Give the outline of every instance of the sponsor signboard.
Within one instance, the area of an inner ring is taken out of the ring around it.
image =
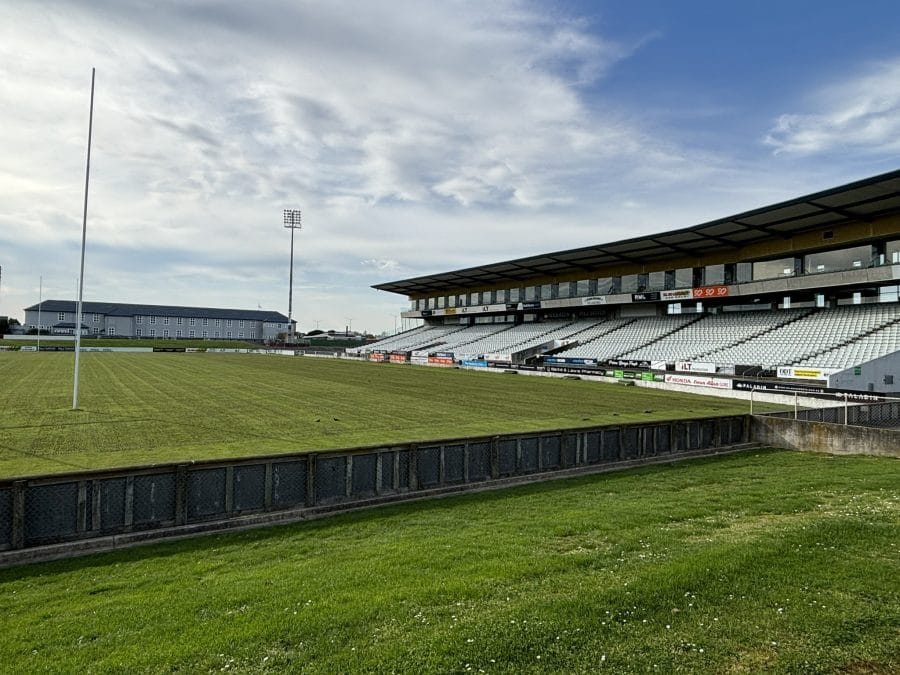
[[[679,290],[666,290],[660,292],[660,299],[665,301],[678,300],[687,300],[693,298],[693,289],[681,289]]]
[[[727,286],[721,285],[716,285],[714,286],[710,286],[695,288],[692,289],[692,297],[695,299],[701,299],[721,297],[725,297],[729,295],[729,290]]]
[[[591,296],[587,297],[583,297],[581,300],[581,305],[603,305],[607,304],[607,300],[605,296]]]
[[[405,353],[390,353],[389,359],[391,363],[406,363],[408,360],[408,355]]]
[[[541,301],[531,301],[529,302],[525,302],[521,303],[522,305],[522,309],[527,311],[528,310],[533,310],[541,308]]]
[[[436,365],[451,366],[455,364],[452,354],[450,356],[434,355],[428,357],[428,363],[431,365]]]
[[[368,360],[375,362],[385,362],[386,355],[382,352],[373,352],[368,355]]]
[[[486,368],[488,365],[487,361],[483,360],[463,360],[460,364],[466,367],[471,367]]]
[[[651,361],[650,366],[651,370],[665,370],[668,364],[664,361]]]
[[[651,362],[646,360],[631,360],[613,359],[606,362],[608,366],[615,368],[649,369],[651,368]]]
[[[484,360],[490,362],[512,362],[511,354],[495,353],[484,354]]]
[[[656,301],[660,300],[660,292],[643,292],[632,294],[632,302],[647,302]]]
[[[732,389],[742,391],[749,391],[753,390],[783,393],[792,393],[796,392],[804,394],[824,393],[824,386],[820,386],[815,385],[758,381],[735,379],[732,382]]]
[[[717,371],[715,363],[700,362],[677,361],[675,365],[675,370],[681,372],[691,372],[715,374]]]
[[[410,357],[410,362],[414,364],[424,365],[428,363],[428,359],[427,355],[414,355]]]
[[[803,379],[826,380],[829,375],[839,372],[840,369],[804,367],[799,367],[779,366],[777,369],[777,375],[779,378],[796,379]]]
[[[554,364],[558,365],[560,364],[583,365],[581,366],[590,365],[596,365],[597,359],[568,357],[544,357],[544,364]]]
[[[664,381],[669,384],[674,384],[719,389],[732,389],[731,379],[708,377],[693,375],[666,374]]]

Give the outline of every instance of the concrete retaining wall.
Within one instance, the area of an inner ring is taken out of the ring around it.
[[[761,445],[778,448],[839,454],[857,454],[896,457],[900,457],[900,430],[894,429],[872,428],[762,416],[753,416],[750,427],[750,440]]]

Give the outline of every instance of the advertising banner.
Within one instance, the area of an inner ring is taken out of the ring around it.
[[[386,355],[381,352],[373,352],[368,355],[368,361],[379,362],[384,362]]]
[[[690,375],[686,375],[666,374],[664,381],[669,384],[674,384],[709,388],[720,389],[732,389],[731,379],[719,378]]]
[[[420,365],[424,365],[428,363],[428,359],[427,355],[413,355],[410,359],[411,363]]]
[[[568,357],[544,357],[544,364],[564,365],[566,364],[586,366],[595,366],[597,363],[596,359]]]
[[[435,355],[428,357],[428,363],[431,365],[453,366],[455,362],[451,355],[450,357],[446,356],[441,356]]]
[[[651,362],[647,360],[631,360],[613,359],[606,362],[608,366],[615,368],[650,369],[651,367]]]
[[[605,296],[591,296],[589,297],[585,297],[581,299],[581,305],[603,305],[607,304],[607,300]]]
[[[632,302],[647,302],[656,301],[660,300],[660,292],[643,292],[632,294]]]
[[[732,382],[732,389],[742,391],[749,391],[753,390],[780,393],[792,393],[797,392],[803,394],[812,394],[824,392],[824,386],[818,386],[814,385],[758,381],[735,379]]]
[[[715,286],[709,286],[696,288],[692,289],[692,297],[695,299],[702,299],[728,296],[729,292],[728,287],[723,285],[717,285]]]
[[[512,362],[511,354],[496,353],[484,354],[484,360],[490,362]]]
[[[395,363],[408,363],[408,355],[405,353],[391,353],[389,357],[390,362]]]
[[[709,373],[714,374],[717,372],[715,363],[699,362],[677,361],[675,365],[676,371],[683,372]]]
[[[651,370],[666,370],[667,364],[665,361],[651,361],[650,366]]]
[[[462,366],[469,367],[486,368],[488,365],[487,361],[481,360],[463,360],[461,363]]]
[[[688,300],[693,298],[693,289],[681,289],[679,290],[668,290],[660,292],[660,299],[665,301],[682,300]]]
[[[796,379],[803,379],[826,380],[829,375],[839,372],[839,369],[827,368],[803,367],[797,367],[781,366],[777,368],[777,375],[779,378]]]
[[[523,310],[535,310],[541,308],[541,301],[530,301],[521,303]]]

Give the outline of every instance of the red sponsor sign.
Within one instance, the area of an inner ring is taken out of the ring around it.
[[[443,365],[450,366],[454,365],[454,358],[446,357],[428,356],[428,363],[434,365]]]
[[[729,292],[727,286],[721,285],[716,286],[711,286],[696,288],[692,289],[692,294],[694,299],[698,299],[722,297],[728,296]]]
[[[385,359],[385,354],[376,352],[368,354],[368,360],[378,362],[383,362]]]
[[[395,363],[406,363],[408,359],[406,354],[390,354],[390,362]]]

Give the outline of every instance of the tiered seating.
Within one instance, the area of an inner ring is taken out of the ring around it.
[[[394,351],[409,351],[435,343],[444,341],[449,334],[461,331],[464,327],[457,325],[447,325],[445,326],[421,326],[409,331],[404,332],[364,346],[347,350],[348,353],[366,354],[377,350]]]
[[[897,318],[897,305],[857,305],[820,310],[768,333],[762,334],[743,343],[715,351],[703,356],[704,360],[724,364],[737,364],[758,365],[769,368],[802,361],[821,351],[838,347],[888,323]]]
[[[510,328],[513,325],[509,323],[501,323],[497,324],[476,324],[465,329],[448,335],[444,338],[443,343],[429,350],[439,352],[453,352],[456,359],[460,358],[456,354],[468,345]]]
[[[774,312],[766,311],[709,315],[651,344],[626,353],[622,358],[645,360],[664,360],[670,363],[681,360],[696,360],[705,354],[731,346],[800,318],[810,310],[786,310]]]
[[[826,368],[846,368],[887,355],[900,350],[900,321],[896,321],[874,332],[820,354],[812,356],[797,361],[792,365]]]
[[[644,317],[631,321],[588,342],[583,343],[571,349],[559,352],[554,356],[584,358],[594,358],[601,360],[616,358],[647,345],[697,319],[697,315],[670,315],[668,316]]]

